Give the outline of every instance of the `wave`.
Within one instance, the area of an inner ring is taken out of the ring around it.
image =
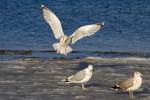
[[[95,57],[86,57],[85,59],[98,60],[109,60],[107,59],[112,60],[117,60],[115,61],[119,60],[130,61],[150,61],[150,58],[138,57],[132,57],[118,58],[109,58]]]
[[[122,54],[126,55],[137,56],[150,57],[150,53],[145,53],[137,52],[133,52],[119,51],[74,51],[71,53],[80,53],[95,54]],[[53,50],[0,50],[0,55],[11,55],[15,54],[13,55],[18,54],[31,55],[33,53],[44,52],[51,53],[55,53],[55,51]]]
[[[139,59],[139,61],[150,60],[150,53],[129,52],[119,51],[74,51],[71,53],[66,57],[62,56],[64,55],[55,54],[57,53],[53,50],[0,50],[0,60],[6,59],[6,61],[9,56],[11,59],[30,58],[44,58],[61,59],[79,59],[86,58],[95,59],[99,59],[112,58],[117,60],[118,59],[122,58],[124,60],[134,60],[138,61]]]

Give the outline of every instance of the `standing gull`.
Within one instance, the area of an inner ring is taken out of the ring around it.
[[[69,44],[73,44],[84,37],[86,37],[90,36],[94,34],[104,26],[104,23],[101,24],[99,23],[88,25],[82,26],[79,28],[70,36],[65,35],[63,31],[61,23],[57,16],[49,9],[46,6],[42,5],[41,5],[43,12],[43,16],[44,18],[51,28],[55,37],[55,38],[59,40],[59,43],[55,43],[54,42],[53,47],[57,52],[58,53],[66,55],[72,51],[72,49],[69,45]]]
[[[81,84],[82,89],[85,89],[84,84],[89,81],[92,77],[93,69],[93,65],[89,65],[88,67],[78,72],[74,75],[72,75],[69,77],[61,81],[67,82],[65,83],[70,83]]]
[[[130,78],[126,80],[121,81],[113,87],[112,88],[116,89],[120,89],[124,91],[128,91],[129,93],[130,98],[133,98],[133,91],[137,90],[139,87],[140,89],[140,87],[142,84],[142,77],[143,75],[139,72],[134,72],[133,76]]]

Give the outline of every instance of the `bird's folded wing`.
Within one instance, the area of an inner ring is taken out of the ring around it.
[[[45,6],[43,5],[42,4],[43,14],[44,18],[46,21],[50,26],[54,34],[56,39],[58,39],[62,36],[64,35],[64,34],[61,23],[57,16],[49,9]]]
[[[72,76],[69,80],[73,82],[81,81],[85,78],[86,74],[87,73],[83,70],[80,71],[74,75],[73,74],[73,78]]]
[[[84,37],[90,36],[97,32],[100,28],[101,30],[102,25],[99,23],[95,24],[94,24],[82,26],[75,31],[71,36],[71,44],[73,44],[77,41],[83,38]]]
[[[129,79],[121,81],[122,82],[118,82],[120,83],[118,84],[121,89],[127,89],[133,86],[133,78],[129,78]]]

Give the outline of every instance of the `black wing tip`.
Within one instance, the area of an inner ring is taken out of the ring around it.
[[[69,82],[69,80],[67,79],[65,79],[65,82]]]
[[[96,23],[96,25],[101,25],[101,23]]]
[[[41,8],[44,9],[49,9],[44,5],[42,3]]]
[[[116,85],[115,84],[112,88],[116,90],[116,89],[120,89],[120,87]]]
[[[69,82],[68,78],[62,80],[61,81],[66,83]]]
[[[96,25],[104,26],[105,23],[103,22],[101,23],[96,23]]]

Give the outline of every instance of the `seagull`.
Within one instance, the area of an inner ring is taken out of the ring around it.
[[[85,83],[89,81],[92,77],[93,71],[93,65],[89,65],[88,67],[80,71],[75,74],[70,76],[70,77],[67,78],[62,80],[63,82],[68,83],[81,84],[81,87],[84,91],[86,89],[84,85]]]
[[[113,87],[112,88],[116,89],[120,89],[124,91],[128,91],[129,93],[130,98],[133,98],[133,91],[134,91],[141,87],[142,83],[142,77],[143,75],[139,72],[135,72],[134,71],[133,76],[126,80],[121,81]]]
[[[49,8],[44,5],[41,5],[41,7],[43,11],[43,16],[45,20],[51,28],[55,37],[55,38],[59,40],[59,43],[55,43],[54,42],[53,47],[55,51],[56,49],[57,53],[66,55],[71,52],[72,52],[72,48],[69,45],[76,43],[77,41],[85,37],[86,37],[90,36],[94,34],[104,26],[104,22],[100,23],[93,24],[87,25],[86,25],[79,27],[75,32],[74,31],[72,35],[68,36],[64,34],[61,23],[59,19]]]

